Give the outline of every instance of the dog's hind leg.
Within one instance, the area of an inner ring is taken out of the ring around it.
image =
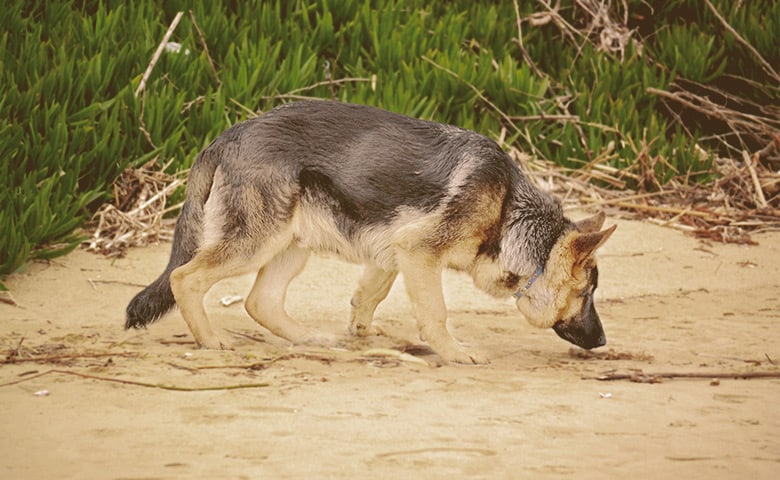
[[[251,272],[257,267],[235,260],[224,262],[213,262],[213,256],[207,250],[196,255],[191,261],[173,270],[170,276],[171,288],[182,316],[186,322],[198,346],[209,349],[232,349],[232,343],[220,333],[212,328],[207,316],[203,303],[204,296],[214,284],[223,279]]]
[[[253,272],[272,260],[280,251],[284,251],[292,239],[292,234],[285,229],[266,238],[261,242],[255,239],[239,239],[235,237],[218,241],[205,246],[187,263],[173,270],[170,276],[171,288],[182,315],[189,327],[198,345],[203,348],[212,349],[231,349],[233,345],[221,334],[212,328],[205,311],[203,299],[208,290],[220,280]]]
[[[277,255],[259,271],[251,291],[246,300],[245,307],[250,316],[259,324],[274,334],[295,344],[329,345],[334,343],[334,339],[326,335],[321,334],[298,323],[287,314],[285,307],[285,302],[287,290],[290,283],[303,269],[309,256],[309,252],[297,246],[293,243]]]
[[[388,271],[374,265],[367,265],[351,300],[350,324],[349,329],[350,333],[357,336],[367,336],[376,334],[377,330],[372,327],[373,316],[377,307],[387,296],[398,273],[397,271]]]
[[[465,350],[449,333],[446,326],[447,314],[442,288],[442,268],[437,259],[425,254],[413,253],[407,250],[399,250],[397,257],[399,269],[403,275],[409,297],[413,306],[421,338],[429,344],[432,349],[446,361],[467,364],[482,364],[489,363],[488,359],[482,354]]]

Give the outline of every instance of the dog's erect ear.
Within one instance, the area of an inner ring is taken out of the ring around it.
[[[592,255],[595,250],[605,243],[618,226],[614,225],[606,230],[587,233],[583,233],[575,237],[571,244],[572,252],[576,263],[580,263]]]
[[[579,221],[575,223],[575,227],[579,232],[584,233],[590,233],[599,232],[604,222],[606,217],[604,212],[600,212],[595,215]]]

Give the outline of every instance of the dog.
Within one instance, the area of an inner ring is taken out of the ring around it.
[[[204,294],[221,279],[257,271],[256,279],[244,305],[251,318],[274,334],[296,344],[328,344],[332,339],[296,322],[284,311],[287,286],[303,269],[310,253],[330,254],[366,267],[351,301],[349,332],[360,337],[377,333],[371,324],[378,304],[385,299],[398,273],[402,273],[421,337],[444,361],[467,364],[488,363],[483,354],[465,349],[448,333],[441,277],[445,267],[470,274],[476,287],[496,297],[515,297],[517,308],[534,327],[551,328],[562,338],[587,350],[606,344],[604,331],[592,300],[599,276],[594,253],[611,236],[616,226],[603,230],[604,213],[575,223],[564,216],[559,202],[534,186],[496,142],[471,131],[370,107],[332,101],[304,101],[287,104],[228,128],[197,156],[189,174],[185,200],[176,224],[170,259],[163,273],[128,304],[125,329],[145,327],[177,305],[199,347],[211,349],[231,349],[231,343],[209,323],[203,304]]]

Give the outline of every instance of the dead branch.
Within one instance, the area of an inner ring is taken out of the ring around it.
[[[11,386],[53,374],[58,374],[74,376],[94,380],[136,386],[174,391],[187,392],[229,390],[268,387],[270,383],[257,383],[199,387],[189,387],[137,381],[109,377],[105,377],[65,370],[53,369],[33,376],[28,376],[22,379],[0,384],[0,387]]]
[[[131,352],[97,353],[58,354],[60,355],[42,355],[26,357],[20,357],[18,347],[13,351],[11,351],[1,363],[6,364],[14,364],[30,362],[39,363],[55,363],[67,360],[103,358],[108,357],[138,357],[140,353]]]
[[[737,133],[747,133],[759,139],[768,138],[780,138],[780,130],[777,126],[778,120],[742,112],[717,104],[708,98],[683,90],[673,92],[647,87],[646,92],[672,100],[686,107],[708,116],[722,121],[727,124]]]
[[[9,351],[3,363],[15,363],[19,357],[22,344],[26,337],[21,337],[18,342],[16,347]]]
[[[213,59],[210,55],[208,47],[203,34],[198,25],[192,10],[189,10],[189,15],[198,35],[201,44],[204,50],[208,62],[213,75],[218,87],[222,85],[222,83],[218,76]]]
[[[123,281],[119,280],[110,280],[92,279],[88,279],[89,283],[93,285],[94,288],[97,288],[95,284],[114,284],[133,287],[142,288],[146,287],[148,285],[139,283]]]
[[[780,371],[768,372],[769,371],[753,372],[674,372],[646,373],[640,371],[631,373],[611,373],[593,377],[582,377],[582,379],[604,381],[612,381],[627,380],[637,383],[659,383],[664,379],[688,378],[689,379],[750,379],[773,378],[780,378]]]
[[[310,91],[319,87],[326,86],[330,87],[347,83],[373,82],[373,78],[355,77],[345,77],[347,78],[334,79],[317,82],[313,84],[292,90],[287,93],[262,97],[263,100],[323,100],[323,98],[300,95],[300,93]]]
[[[519,47],[524,60],[539,78],[545,78],[548,76],[542,72],[531,58],[526,49],[524,44],[522,30],[522,19],[520,15],[518,0],[513,0],[516,20],[516,26],[518,33],[516,41]]]
[[[610,205],[619,207],[630,210],[638,210],[656,213],[668,213],[676,215],[684,215],[700,217],[712,220],[715,220],[715,216],[708,212],[700,211],[696,211],[689,208],[684,209],[667,206],[655,206],[621,201],[618,199],[599,202],[592,202],[602,205]],[[588,202],[589,198],[584,200]]]
[[[604,360],[608,361],[621,360],[631,360],[649,362],[653,360],[653,356],[649,354],[642,352],[635,353],[631,352],[619,352],[612,349],[605,351],[592,351],[571,347],[568,353],[570,357],[583,360]]]
[[[746,151],[743,151],[743,158],[745,167],[749,170],[751,180],[752,180],[755,193],[756,202],[760,208],[765,208],[768,206],[763,190],[757,175],[755,167],[758,163],[758,153],[754,154],[753,158],[751,159]]]
[[[154,149],[157,149],[157,147],[152,140],[151,135],[146,127],[144,118],[146,101],[146,90],[144,90],[141,97],[141,108],[138,119],[139,123],[139,129],[142,133],[150,146]]]
[[[183,16],[184,12],[180,11],[176,15],[165,33],[144,73],[140,82],[134,94],[136,98],[145,88],[148,80],[158,60],[175,29]]]
[[[426,56],[422,56],[421,58],[436,68],[452,76],[457,79],[462,81],[475,93],[477,97],[492,109],[504,122],[508,126],[514,129],[519,134],[524,136],[528,140],[528,144],[533,147],[534,143],[531,139],[527,137],[527,133],[521,129],[514,123],[510,117],[484,95],[481,90],[471,83],[463,80],[456,72],[437,63]],[[541,156],[541,152],[536,152]]]
[[[195,341],[193,340],[168,340],[162,339],[159,343],[163,345],[197,345]]]
[[[776,82],[780,83],[780,76],[773,68],[770,63],[766,61],[754,47],[748,42],[732,27],[730,25],[709,0],[704,0],[707,6],[721,23],[725,29],[731,33],[737,41],[750,51],[753,56],[758,60],[765,72],[771,76]]]
[[[16,301],[9,290],[0,290],[0,303],[3,303],[14,306],[19,306],[19,305]]]

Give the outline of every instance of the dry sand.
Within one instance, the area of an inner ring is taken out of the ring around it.
[[[467,277],[452,273],[444,278],[452,331],[461,341],[489,353],[493,364],[478,367],[441,365],[437,356],[418,347],[415,358],[370,356],[410,344],[419,345],[409,303],[399,280],[376,316],[386,336],[355,340],[346,334],[349,300],[361,268],[329,259],[314,258],[290,290],[289,311],[324,332],[343,334],[343,350],[292,347],[255,325],[239,304],[220,306],[222,296],[247,294],[252,279],[245,277],[219,283],[206,299],[214,323],[232,332],[237,350],[228,352],[195,350],[181,316],[173,313],[145,331],[123,331],[124,306],[139,289],[158,275],[167,260],[169,245],[132,250],[126,258],[112,261],[79,251],[46,264],[39,263],[5,281],[20,306],[0,304],[0,360],[19,347],[16,362],[0,364],[0,478],[156,479],[173,478],[607,478],[780,478],[780,379],[666,379],[661,383],[605,382],[587,378],[609,373],[717,373],[780,372],[780,233],[758,235],[759,246],[707,245],[669,229],[624,220],[601,252],[597,305],[610,342],[592,357],[583,356],[549,330],[533,329],[516,311],[510,301],[498,301],[476,291]],[[251,388],[181,391],[144,386],[139,383],[191,388],[256,385]]]

